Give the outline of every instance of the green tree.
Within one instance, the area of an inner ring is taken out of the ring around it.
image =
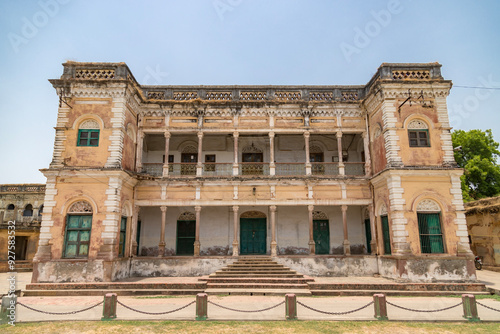
[[[497,163],[497,159],[500,155],[499,147],[499,143],[495,142],[491,130],[471,130],[467,131],[461,130],[457,130],[452,133],[452,139],[455,159],[459,167],[464,168],[464,174],[461,178],[462,191],[464,200],[467,201],[476,200],[482,198],[495,196],[500,193],[500,167]]]

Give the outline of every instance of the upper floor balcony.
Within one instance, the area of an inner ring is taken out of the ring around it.
[[[307,131],[303,134],[275,134],[274,132],[249,134],[206,134],[200,132],[196,133],[169,134],[145,133],[142,141],[139,142],[137,170],[140,174],[156,177],[218,177],[222,178],[241,177],[321,177],[325,178],[346,177],[364,177],[370,174],[369,156],[364,133],[349,133],[311,134]]]

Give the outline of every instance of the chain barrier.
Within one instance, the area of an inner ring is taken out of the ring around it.
[[[451,309],[459,306],[462,305],[462,302],[452,306],[440,309],[432,310],[420,310],[408,308],[394,304],[388,301],[386,301],[386,303],[397,308],[398,308],[409,311],[415,312],[430,313],[443,311]]]
[[[17,302],[16,304],[24,307],[33,311],[45,314],[54,315],[64,315],[75,314],[83,312],[94,308],[104,303],[104,301],[102,301],[94,305],[81,310],[66,312],[50,312],[36,309],[24,304],[20,302]]]
[[[150,315],[162,315],[176,312],[188,307],[189,306],[197,302],[196,301],[196,300],[191,302],[186,305],[170,311],[162,312],[150,312],[142,311],[138,310],[126,305],[121,302],[117,300],[117,303],[126,308],[132,311],[136,311],[134,312]]]
[[[208,301],[208,303],[219,307],[227,310],[244,313],[253,313],[267,311],[282,305],[285,304],[285,301],[282,302],[273,306],[264,309],[256,310],[240,310],[231,308],[217,304],[211,301]]]
[[[494,311],[499,312],[500,312],[500,310],[493,308],[489,306],[485,305],[481,303],[476,300],[476,303],[479,305]]]
[[[296,303],[308,309],[321,313],[331,315],[343,315],[353,313],[361,310],[366,308],[374,303],[373,301],[372,301],[365,305],[357,309],[352,310],[343,312],[328,312],[316,309],[306,305],[299,301]]]

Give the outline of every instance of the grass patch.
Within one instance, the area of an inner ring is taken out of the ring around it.
[[[163,299],[178,298],[193,297],[189,295],[155,295],[153,296],[130,296],[136,299]]]
[[[0,333],[31,333],[35,332],[44,333],[91,333],[95,334],[120,333],[194,333],[214,334],[239,333],[287,333],[356,333],[372,333],[379,334],[391,332],[396,333],[434,333],[438,334],[451,333],[491,333],[500,332],[500,323],[472,323],[458,322],[450,323],[442,322],[436,323],[361,321],[357,322],[347,321],[269,321],[263,322],[223,321],[206,321],[202,322],[190,321],[129,321],[91,322],[86,321],[82,322],[67,322],[21,323],[13,327],[9,325],[0,325]]]

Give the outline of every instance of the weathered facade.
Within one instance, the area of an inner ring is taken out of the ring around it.
[[[8,262],[9,259],[15,261],[15,270],[31,268],[32,261],[35,255],[37,247],[42,217],[45,185],[41,184],[9,184],[5,185],[0,185],[0,272],[15,271],[9,269]],[[9,255],[9,247],[13,245],[11,252]],[[11,242],[9,244],[9,235],[15,238],[10,238]]]
[[[245,254],[267,254],[308,275],[370,275],[377,273],[387,277],[411,280],[475,280],[460,188],[460,171],[454,163],[446,101],[452,83],[442,78],[439,64],[383,64],[368,84],[357,86],[145,86],[138,83],[124,63],[87,63],[67,62],[61,79],[50,80],[60,97],[53,158],[49,168],[42,171],[47,178],[45,208],[33,280],[37,282],[76,281],[107,281],[129,276],[154,275],[198,275],[210,273]]]
[[[468,230],[472,252],[476,255],[481,257],[485,266],[494,266],[500,268],[500,197],[493,197],[470,202],[465,205]]]

